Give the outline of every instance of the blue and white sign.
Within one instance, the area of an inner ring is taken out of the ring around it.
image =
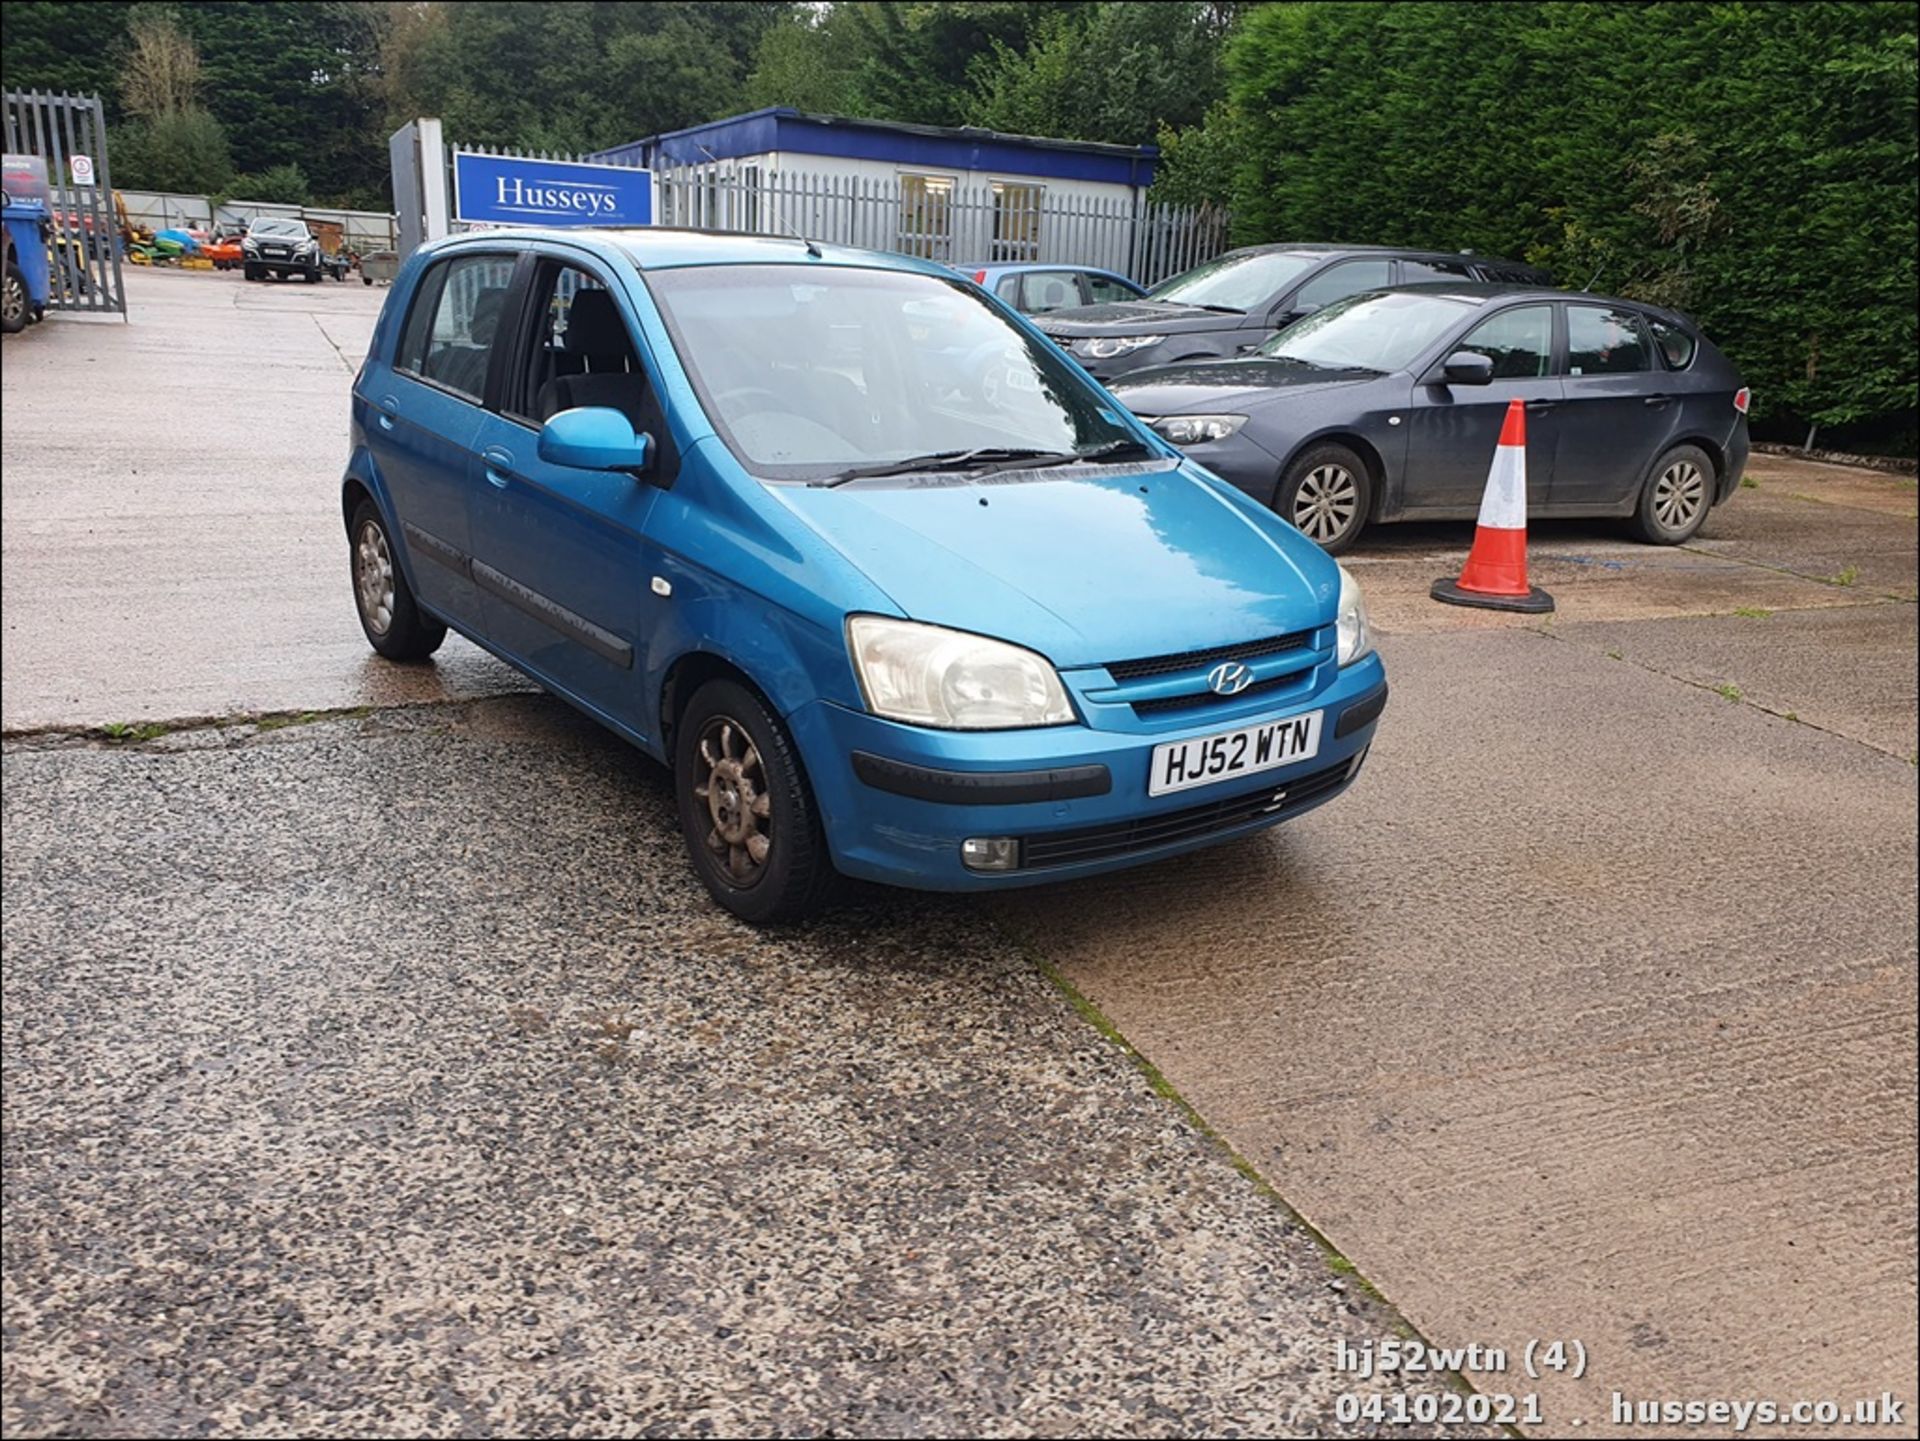
[[[455,191],[454,219],[463,223],[554,226],[644,225],[653,223],[655,211],[652,171],[636,168],[456,151],[453,158]]]

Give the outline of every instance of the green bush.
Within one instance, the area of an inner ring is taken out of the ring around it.
[[[114,128],[110,140],[112,178],[117,185],[130,189],[190,193],[208,193],[225,187],[233,173],[225,132],[211,114],[202,108],[190,108],[135,121]]]
[[[1911,416],[1916,406],[1916,40],[1912,5],[1833,3],[1394,5],[1295,4],[1260,7],[1245,18],[1228,51],[1229,90],[1239,134],[1233,190],[1238,238],[1405,243],[1496,252],[1545,264],[1566,284],[1672,304],[1693,314],[1756,388],[1756,415],[1774,423],[1842,427]]]
[[[304,171],[296,164],[287,163],[273,166],[256,173],[236,176],[220,200],[252,201],[285,204],[306,205],[313,202],[312,190]]]

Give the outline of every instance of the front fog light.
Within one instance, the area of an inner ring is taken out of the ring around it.
[[[1019,867],[1019,841],[1012,837],[976,837],[963,840],[961,847],[962,861],[969,869],[979,871],[1012,871]]]

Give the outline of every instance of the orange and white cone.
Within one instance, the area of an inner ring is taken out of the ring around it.
[[[1510,401],[1483,497],[1473,546],[1458,580],[1443,578],[1434,582],[1430,593],[1434,599],[1459,605],[1534,613],[1551,612],[1556,606],[1550,594],[1528,583],[1526,559],[1526,517],[1527,495],[1524,403],[1518,397]]]

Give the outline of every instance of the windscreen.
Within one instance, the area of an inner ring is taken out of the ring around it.
[[[284,219],[262,219],[254,222],[247,233],[258,238],[293,238],[306,239],[308,232],[304,223],[296,220]]]
[[[780,264],[707,266],[651,271],[645,275],[708,417],[744,467],[771,480],[817,480],[855,468],[947,452],[1000,449],[1061,453],[1093,450],[1134,436],[1107,402],[1049,343],[1021,332],[970,287],[915,272]]]
[[[1244,312],[1262,307],[1279,297],[1279,293],[1322,258],[1318,255],[1282,252],[1229,254],[1203,264],[1161,284],[1148,294],[1149,299],[1192,305],[1218,307]]]
[[[1472,302],[1454,297],[1400,292],[1373,292],[1340,301],[1287,327],[1258,348],[1260,354],[1323,369],[1392,372],[1409,364],[1448,330],[1477,308]]]

